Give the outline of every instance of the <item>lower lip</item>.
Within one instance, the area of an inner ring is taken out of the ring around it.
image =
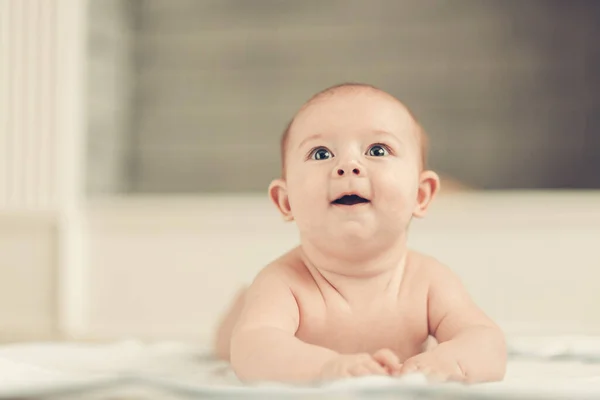
[[[338,208],[347,209],[351,209],[362,208],[370,204],[370,202],[364,202],[362,203],[358,203],[351,205],[346,205],[342,204],[332,203],[332,205]]]

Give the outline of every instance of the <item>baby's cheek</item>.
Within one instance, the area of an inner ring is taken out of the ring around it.
[[[395,182],[392,180],[382,192],[380,196],[378,196],[380,209],[385,210],[389,217],[397,222],[403,221],[410,218],[416,204],[417,190],[408,185]]]
[[[311,212],[311,209],[314,210],[316,205],[325,201],[325,191],[322,186],[324,184],[319,184],[316,180],[306,179],[300,177],[288,182],[288,189],[290,204],[292,211],[296,218],[300,218],[310,216]]]
[[[319,179],[310,177],[305,175],[297,178],[288,184],[288,188],[290,195],[297,201],[313,201],[320,198],[322,199],[326,192],[326,188],[325,183],[321,182]]]
[[[377,181],[377,190],[383,196],[380,196],[392,202],[406,202],[415,197],[418,189],[418,182],[412,175],[400,171],[395,173],[389,172],[380,176],[374,177]]]

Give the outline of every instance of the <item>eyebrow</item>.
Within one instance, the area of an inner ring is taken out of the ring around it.
[[[381,136],[390,137],[394,140],[401,144],[404,142],[395,135],[387,131],[383,130],[375,130],[371,132],[376,136]],[[306,143],[311,141],[323,138],[323,134],[319,133],[317,133],[309,136],[301,141],[297,148],[299,148],[303,147]]]
[[[316,134],[311,135],[301,141],[297,148],[299,148],[303,147],[307,142],[318,139],[322,138],[324,136],[320,133],[316,133]]]
[[[389,137],[401,144],[403,143],[403,141],[395,135],[387,131],[383,130],[377,130],[373,131],[373,134],[377,136],[382,136]]]

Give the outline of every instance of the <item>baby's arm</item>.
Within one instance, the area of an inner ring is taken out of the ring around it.
[[[503,333],[474,303],[458,278],[446,267],[437,263],[428,266],[428,278],[430,282],[428,294],[428,319],[430,334],[434,336],[440,344],[434,349],[410,358],[403,363],[400,373],[420,372],[439,380],[457,380],[471,383],[502,380],[505,374],[507,353]]]
[[[340,354],[329,349],[306,343],[296,338],[295,334],[299,326],[300,316],[298,305],[286,280],[268,269],[260,274],[248,290],[245,301],[245,306],[233,331],[230,349],[231,365],[237,376],[243,381],[269,381],[306,382],[320,380],[333,380],[346,377],[377,374],[386,376],[391,369],[399,364],[397,357],[389,349],[382,349],[374,354]]]
[[[437,356],[450,360],[455,360],[462,379],[468,382],[474,382],[495,381],[503,379],[505,373],[507,356],[504,336],[500,329],[484,313],[472,300],[457,276],[444,265],[436,264],[430,276],[430,284],[428,298],[428,313],[430,333],[435,337],[440,344],[433,352]]]
[[[241,380],[302,381],[314,379],[322,365],[337,355],[333,351],[304,343],[294,336],[299,324],[299,309],[294,296],[283,278],[272,271],[267,270],[260,273],[246,294],[246,304],[234,329],[231,341],[231,363],[233,369]]]

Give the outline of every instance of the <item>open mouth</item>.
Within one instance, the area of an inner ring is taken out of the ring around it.
[[[358,204],[369,203],[370,201],[357,195],[345,195],[333,201],[333,204],[343,205],[350,206]]]

